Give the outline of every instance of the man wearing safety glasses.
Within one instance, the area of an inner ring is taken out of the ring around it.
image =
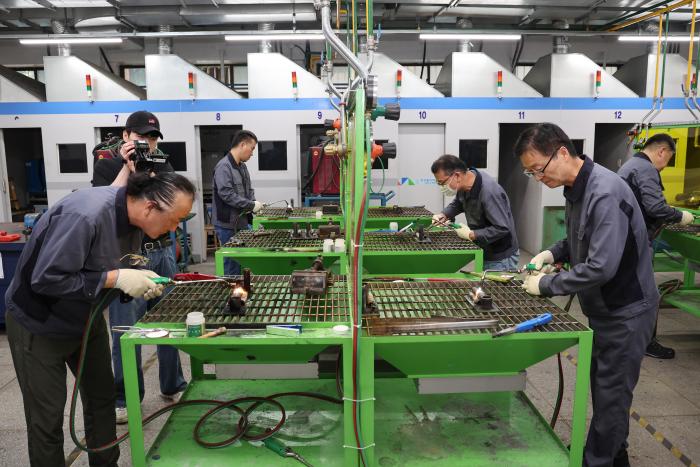
[[[509,200],[503,188],[489,175],[474,168],[468,169],[465,163],[454,155],[442,155],[432,165],[431,170],[444,196],[454,196],[452,202],[440,213],[433,216],[433,224],[444,225],[463,212],[468,222],[455,231],[462,238],[473,241],[484,250],[484,270],[492,270],[511,271],[517,269],[519,254],[517,238]]]
[[[590,467],[628,466],[627,441],[629,429],[629,412],[643,357],[654,327],[659,295],[654,279],[651,260],[652,253],[642,212],[630,187],[616,174],[595,163],[585,156],[577,155],[571,140],[557,125],[545,123],[528,128],[519,137],[513,150],[525,169],[524,173],[551,188],[563,186],[566,203],[565,217],[567,236],[532,259],[540,273],[527,276],[522,287],[530,294],[546,296],[577,294],[581,308],[594,332],[591,368],[591,384],[593,413],[584,453],[584,465]],[[547,274],[547,265],[567,261],[572,269],[556,274]]]

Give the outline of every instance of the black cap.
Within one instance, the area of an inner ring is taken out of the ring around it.
[[[156,133],[163,140],[163,136],[160,130],[160,126],[157,117],[151,113],[146,111],[138,111],[131,114],[128,118],[125,125],[125,130],[132,131],[144,136],[149,134]]]

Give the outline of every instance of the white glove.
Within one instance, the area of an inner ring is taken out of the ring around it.
[[[541,270],[544,264],[550,264],[554,263],[554,258],[552,252],[548,250],[545,250],[533,257],[530,263],[534,264],[537,270]]]
[[[688,225],[693,223],[694,222],[694,218],[693,214],[687,211],[682,211],[682,217],[680,222],[680,225]]]
[[[145,296],[147,295],[151,298],[161,295],[163,286],[152,281],[151,279],[160,276],[151,270],[133,269],[118,269],[118,276],[116,280],[115,287],[121,290],[125,293],[135,298],[142,297],[149,299]]]
[[[460,227],[460,228],[456,229],[455,231],[457,235],[461,238],[465,240],[470,240],[470,235],[472,231],[467,224],[463,223],[459,223]]]
[[[437,213],[439,214],[434,214],[432,218],[432,224],[435,225],[441,226],[449,222],[449,221],[446,215],[442,213]]]
[[[538,296],[542,294],[541,293],[539,285],[540,281],[546,274],[532,274],[526,276],[524,281],[521,287],[529,294]]]
[[[259,201],[254,201],[254,204],[253,213],[256,213],[260,211],[263,207],[263,203],[262,203]]]

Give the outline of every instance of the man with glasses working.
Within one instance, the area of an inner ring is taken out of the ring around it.
[[[508,197],[502,187],[489,175],[474,168],[468,169],[465,163],[454,155],[443,155],[432,164],[431,170],[443,194],[447,196],[454,196],[454,200],[440,213],[433,216],[433,225],[445,225],[461,213],[465,214],[467,222],[457,229],[457,234],[462,238],[473,241],[484,250],[484,270],[499,270],[504,271],[517,269],[519,256],[518,243],[512,214]]]
[[[634,388],[638,380],[643,356],[652,334],[660,295],[654,281],[651,259],[652,253],[642,212],[630,188],[620,177],[584,156],[577,155],[571,140],[557,125],[545,123],[528,128],[519,136],[514,149],[515,156],[520,158],[525,174],[552,188],[565,186],[567,237],[531,259],[540,272],[526,276],[523,287],[529,294],[547,296],[577,294],[582,311],[589,318],[589,325],[594,331],[591,368],[591,383],[593,414],[584,453],[584,465],[590,467],[629,467],[628,452],[629,413]],[[557,262],[569,262],[571,270],[548,275],[546,266]]]
[[[682,225],[688,225],[694,221],[694,217],[690,212],[678,210],[668,205],[663,194],[664,188],[661,180],[660,173],[669,163],[675,154],[676,149],[674,139],[669,135],[662,132],[649,138],[644,145],[641,152],[634,154],[618,171],[618,175],[624,179],[632,190],[642,210],[650,241],[654,242],[656,238],[666,224],[680,223]],[[656,327],[655,325],[653,337],[646,350],[646,355],[661,359],[671,359],[675,357],[674,349],[661,345],[656,338]]]

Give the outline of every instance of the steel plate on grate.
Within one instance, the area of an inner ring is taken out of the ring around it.
[[[419,242],[413,233],[366,232],[364,242],[364,250],[368,252],[375,251],[436,251],[459,250],[475,250],[480,248],[477,245],[470,241],[462,239],[453,231],[430,231],[425,234],[430,238],[430,242]]]

